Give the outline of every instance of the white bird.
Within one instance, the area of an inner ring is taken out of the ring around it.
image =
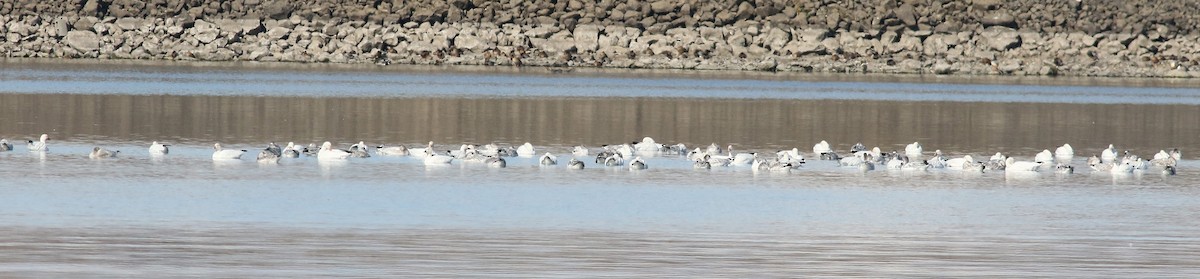
[[[903,164],[901,167],[902,170],[911,171],[924,171],[929,170],[930,166],[926,160],[912,160]]]
[[[652,138],[648,137],[644,137],[641,141],[634,144],[633,147],[636,151],[643,152],[661,152],[664,146],[655,142]]]
[[[818,155],[819,156],[822,154],[832,153],[833,151],[830,145],[827,141],[823,140],[822,141],[814,145],[813,150],[814,154]]]
[[[287,146],[286,145],[282,152],[283,157],[292,158],[298,158],[300,153],[296,148],[294,142],[289,142]]]
[[[953,158],[946,160],[945,164],[947,169],[959,170],[963,170],[967,163],[974,163],[975,161],[971,155],[966,155],[959,158]]]
[[[246,150],[235,150],[223,149],[220,143],[214,143],[214,152],[212,155],[212,160],[239,160]]]
[[[100,159],[107,158],[116,157],[119,151],[111,151],[104,149],[100,147],[94,147],[92,152],[89,155],[90,158],[95,159]]]
[[[12,151],[13,149],[13,145],[9,143],[7,139],[0,139],[0,152],[8,151]]]
[[[1074,171],[1074,167],[1070,165],[1064,164],[1057,164],[1055,167],[1055,173],[1060,174],[1072,174]]]
[[[705,153],[706,153],[710,155],[719,155],[723,153],[723,152],[719,146],[714,143],[712,143],[706,148]]]
[[[369,158],[370,156],[368,150],[368,146],[361,140],[359,143],[351,145],[350,151],[352,157],[359,158]]]
[[[572,159],[568,162],[568,168],[571,169],[577,169],[575,170],[584,169],[585,167],[585,163],[574,158],[570,158]]]
[[[1056,149],[1054,154],[1059,157],[1073,157],[1074,155],[1074,150],[1072,146],[1068,144],[1064,144]]]
[[[1007,156],[1002,155],[1000,152],[997,152],[989,158],[989,161],[1002,161],[1007,159]]]
[[[165,155],[169,153],[168,145],[162,144],[154,140],[148,149],[150,155],[154,156],[158,156]]]
[[[376,147],[376,154],[380,155],[389,156],[410,156],[410,150],[403,145],[395,146],[388,146],[380,145]]]
[[[934,156],[930,158],[925,160],[930,168],[945,168],[947,159],[943,155],[942,151],[940,149],[935,151]]]
[[[619,153],[615,153],[610,156],[606,157],[604,161],[603,162],[605,166],[613,167],[622,165],[624,162],[623,156]]]
[[[329,141],[325,141],[322,145],[320,149],[317,154],[318,160],[342,160],[346,159],[352,155],[350,151],[339,149],[334,149]]]
[[[648,167],[643,159],[639,156],[631,160],[628,165],[631,170],[640,170],[647,169]]]
[[[49,140],[49,136],[46,134],[42,134],[39,141],[28,140],[27,146],[30,151],[48,151],[47,140]]]
[[[433,149],[433,141],[429,141],[426,147],[422,148],[414,148],[410,149],[410,156],[426,157],[431,154],[435,153]],[[493,153],[492,156],[497,154]]]
[[[759,159],[755,159],[752,163],[752,170],[759,171],[785,172],[791,171],[792,167],[789,163],[771,162]]]
[[[757,157],[756,153],[743,153],[733,154],[733,149],[731,144],[727,149],[730,154],[729,157],[733,158],[732,165],[739,166],[744,166],[752,164]]]
[[[552,154],[548,152],[539,158],[539,163],[542,165],[556,165],[557,163],[557,157]]]
[[[905,155],[903,156],[896,156],[892,158],[886,163],[885,167],[888,169],[900,169],[909,161],[907,156]]]
[[[1103,162],[1111,162],[1115,161],[1118,155],[1116,148],[1111,144],[1110,143],[1109,147],[1101,151],[1101,155],[1100,157]]]
[[[426,155],[423,161],[425,165],[446,165],[450,164],[454,159],[454,157],[432,153]]]
[[[1010,157],[1005,160],[1006,171],[1023,171],[1036,172],[1040,170],[1041,164],[1037,162],[1025,161],[1015,161],[1015,158]]]
[[[255,160],[260,163],[278,163],[278,162],[282,156],[282,152],[278,145],[277,146],[274,142],[270,142],[267,147],[260,151]]]
[[[1051,153],[1048,149],[1044,149],[1043,151],[1035,155],[1034,161],[1043,164],[1052,164],[1054,160],[1054,154]]]
[[[905,154],[911,157],[916,157],[921,156],[923,152],[923,148],[919,142],[915,142],[907,145],[905,149]]]
[[[505,168],[506,166],[506,160],[498,156],[488,156],[484,161],[489,167],[496,168]]]
[[[516,152],[518,156],[523,157],[532,157],[536,155],[535,153],[536,153],[532,144],[528,142],[526,142],[526,143],[517,148]]]
[[[579,156],[586,157],[590,156],[588,148],[587,148],[583,146],[575,146],[573,149],[572,154],[575,156]]]
[[[857,156],[848,156],[850,157],[841,158],[839,161],[839,165],[845,167],[856,167],[867,162],[863,157]]]

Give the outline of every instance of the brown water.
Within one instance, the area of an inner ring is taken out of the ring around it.
[[[0,152],[0,252],[0,277],[521,277],[1118,277],[1191,278],[1200,273],[1200,174],[1200,162],[1187,157],[1200,147],[1200,95],[1187,80],[942,79],[937,77],[821,76],[720,73],[490,71],[486,68],[425,68],[396,71],[357,67],[269,64],[115,64],[6,62],[0,70],[0,136],[19,142],[46,132],[52,136],[50,152]],[[261,165],[252,161],[214,162],[210,158],[212,142],[256,153],[265,142],[318,142],[420,145],[431,140],[448,150],[462,143],[530,143],[565,160],[571,146],[627,143],[644,137],[696,147],[715,143],[758,152],[796,147],[807,153],[815,142],[828,139],[841,152],[857,141],[892,151],[914,141],[952,156],[1006,153],[1027,160],[1036,152],[1070,142],[1076,149],[1076,174],[881,170],[865,172],[814,159],[792,173],[766,173],[735,167],[694,170],[688,161],[672,154],[647,157],[648,171],[593,166],[578,172],[559,166],[538,166],[534,158],[511,158],[506,170],[459,162],[449,166],[424,166],[418,158],[379,156],[336,163],[302,157]],[[1176,176],[1145,172],[1124,175],[1090,171],[1081,161],[1110,144],[1146,157],[1160,149],[1178,147],[1185,153]],[[167,158],[151,158],[144,149],[151,140],[174,144]],[[117,159],[93,160],[85,156],[94,145],[123,151]]]

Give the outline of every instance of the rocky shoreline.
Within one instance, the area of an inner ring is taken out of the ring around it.
[[[217,2],[190,0],[69,0],[60,2],[22,1],[0,4],[0,52],[5,57],[228,61],[272,61],[318,63],[357,63],[691,69],[853,73],[1161,77],[1198,77],[1200,70],[1200,17],[1186,13],[1200,7],[1195,1],[988,1],[818,1],[814,0],[774,1],[554,1],[299,1],[240,0]]]

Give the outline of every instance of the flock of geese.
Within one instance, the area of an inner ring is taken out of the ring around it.
[[[932,169],[942,169],[972,172],[995,171],[1014,172],[1053,172],[1063,174],[1075,173],[1075,167],[1071,163],[1076,151],[1068,144],[1057,147],[1053,153],[1048,149],[1036,154],[1032,161],[1019,161],[1012,157],[997,153],[986,160],[977,160],[972,156],[948,157],[939,149],[928,155],[918,141],[907,145],[904,151],[881,152],[879,146],[869,150],[862,143],[854,144],[846,155],[836,152],[828,142],[822,141],[813,146],[811,155],[824,161],[835,161],[838,166],[868,171],[880,168],[910,171],[926,171]],[[759,153],[734,153],[732,145],[722,148],[714,143],[704,148],[688,149],[684,144],[666,145],[655,142],[651,137],[645,137],[641,141],[602,146],[600,152],[593,155],[588,147],[575,146],[566,165],[570,169],[583,169],[587,163],[576,158],[594,158],[593,163],[608,167],[624,167],[635,171],[649,168],[642,156],[678,155],[691,161],[695,169],[748,166],[753,170],[787,172],[801,168],[806,162],[805,155],[797,148],[777,151],[772,158]],[[558,165],[558,157],[548,152],[538,156],[533,145],[529,143],[515,147],[511,146],[463,144],[456,150],[436,151],[432,141],[423,147],[413,148],[402,146],[369,146],[361,141],[347,149],[334,148],[330,142],[317,145],[298,146],[291,142],[282,147],[272,142],[257,154],[256,161],[263,163],[277,163],[283,158],[315,157],[319,160],[342,160],[371,157],[373,153],[380,156],[410,156],[420,158],[425,165],[447,165],[457,161],[464,163],[480,163],[489,167],[502,168],[508,166],[505,157],[538,157],[537,162],[541,165]],[[1111,143],[1107,148],[1087,159],[1086,166],[1096,172],[1119,174],[1151,171],[1174,176],[1181,155],[1179,149],[1161,150],[1148,159],[1117,150]],[[213,161],[240,160],[247,150],[226,149],[216,142],[212,156]],[[47,152],[49,135],[43,134],[38,141],[28,140],[27,146],[30,152]],[[114,158],[121,152],[94,146],[88,157],[95,159]],[[151,156],[167,156],[170,146],[154,141],[147,150]],[[5,139],[0,139],[0,151],[12,151],[14,146]]]

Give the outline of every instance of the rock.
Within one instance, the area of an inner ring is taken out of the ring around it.
[[[273,40],[279,40],[287,36],[291,33],[291,29],[283,27],[274,27],[266,31],[267,38]]]
[[[652,11],[657,14],[664,14],[672,12],[676,9],[678,2],[671,0],[660,0],[652,3],[650,5]]]
[[[915,8],[910,4],[906,3],[897,8],[894,12],[897,17],[908,27],[916,27],[918,23],[918,16]]]
[[[823,54],[826,50],[825,46],[818,41],[814,42],[803,40],[801,41],[793,41],[791,42],[781,50],[781,54],[797,56],[800,56],[812,54]]]
[[[86,17],[81,17],[72,25],[72,29],[76,30],[93,31],[94,26],[99,20],[95,17],[88,16]]]
[[[481,53],[490,47],[489,45],[478,37],[474,35],[457,35],[454,40],[454,44],[456,48],[469,50],[475,53]]]
[[[200,28],[198,29],[194,28],[195,32],[192,37],[200,42],[206,44],[210,43],[218,37],[219,33],[218,29],[208,28]]]
[[[99,43],[101,38],[91,31],[75,30],[67,32],[66,41],[67,45],[82,52],[88,52],[100,49]]]
[[[1022,41],[1019,33],[1012,29],[1006,27],[994,26],[984,30],[979,36],[986,39],[987,45],[986,45],[990,50],[999,51],[1003,51],[1021,46]]]
[[[954,72],[954,68],[949,64],[944,61],[940,60],[934,64],[931,71],[935,74],[941,75],[950,74]]]
[[[554,38],[550,39],[529,39],[532,46],[548,53],[567,53],[576,51],[575,41],[571,39],[561,38]]]
[[[115,21],[115,25],[123,31],[136,30],[140,29],[144,24],[145,20],[139,18],[127,17],[123,17]]]
[[[580,51],[594,51],[598,49],[599,45],[599,35],[600,27],[593,25],[579,25],[574,30],[573,35],[576,47]]]
[[[985,27],[996,26],[1002,26],[1012,28],[1018,28],[1015,17],[1007,12],[1003,11],[998,11],[990,13],[982,18],[981,22]]]

